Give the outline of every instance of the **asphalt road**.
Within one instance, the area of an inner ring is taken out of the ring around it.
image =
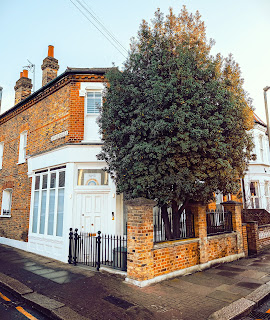
[[[27,306],[24,302],[11,294],[0,286],[0,319],[3,320],[28,320],[26,319],[35,320],[49,320],[49,318],[41,314],[37,311],[31,308],[31,306]]]

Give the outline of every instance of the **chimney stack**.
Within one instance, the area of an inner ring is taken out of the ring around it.
[[[3,88],[0,86],[0,114],[1,112],[1,106],[2,96],[2,92]]]
[[[28,78],[28,70],[24,69],[23,72],[20,72],[20,78],[16,83],[15,88],[14,86],[15,92],[15,105],[30,95],[31,93],[32,86],[31,79]]]
[[[42,86],[46,85],[48,83],[52,80],[57,77],[57,72],[59,68],[58,61],[58,60],[54,58],[54,46],[49,45],[48,48],[48,55],[43,61],[41,68],[43,72],[42,75]]]

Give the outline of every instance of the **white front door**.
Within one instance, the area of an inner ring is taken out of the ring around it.
[[[77,213],[80,217],[80,228],[82,232],[92,233],[94,234],[100,231],[103,233],[107,233],[107,227],[108,207],[108,194],[100,193],[86,193],[84,194],[77,194]]]

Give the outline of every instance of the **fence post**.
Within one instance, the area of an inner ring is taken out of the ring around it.
[[[232,213],[232,217],[233,231],[235,231],[237,236],[237,253],[242,253],[244,252],[243,245],[242,226],[242,222],[241,211],[242,203],[230,200],[231,201],[224,202],[220,204],[224,206],[224,210],[226,211],[230,211]]]
[[[69,250],[68,263],[71,264],[72,262],[72,247],[73,237],[73,233],[72,228],[70,228],[69,237]]]
[[[101,235],[100,237],[101,231],[98,231],[97,244],[97,262],[96,260],[97,271],[99,271],[100,267],[100,257],[101,249],[100,251],[101,239]]]
[[[194,217],[194,229],[195,237],[200,239],[199,240],[199,246],[200,264],[208,262],[208,245],[207,228],[206,211],[206,207],[205,203],[197,201],[190,201],[187,206],[186,209],[187,214],[192,213]]]
[[[78,241],[79,239],[78,230],[77,228],[75,229],[74,238],[75,243],[74,248],[74,252],[73,263],[75,267],[77,264],[77,255]]]

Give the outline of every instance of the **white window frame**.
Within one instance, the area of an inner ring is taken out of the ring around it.
[[[85,115],[88,116],[96,116],[100,114],[100,111],[96,109],[98,108],[94,106],[94,110],[97,112],[88,112],[88,95],[89,93],[93,93],[95,97],[96,92],[97,93],[101,95],[100,100],[100,107],[102,107],[103,103],[102,94],[102,90],[98,89],[88,89],[86,92],[86,98]]]
[[[18,164],[25,163],[26,159],[26,155],[27,141],[27,131],[23,131],[20,135],[19,150],[19,155]]]
[[[261,161],[264,162],[264,146],[263,135],[259,135],[259,141],[260,155]]]
[[[2,169],[3,165],[3,160],[4,146],[4,142],[0,142],[0,171]]]
[[[57,235],[57,224],[58,210],[59,190],[64,189],[64,208],[65,206],[65,201],[66,179],[66,167],[64,166],[53,168],[47,168],[41,171],[36,173],[33,178],[32,188],[33,198],[32,196],[31,208],[32,208],[31,212],[30,233],[33,235],[35,235],[58,239],[62,238],[64,234],[63,230],[64,224],[64,217],[62,223],[62,235]],[[55,191],[54,198],[53,231],[51,235],[48,231],[50,202],[50,194],[51,190]],[[41,227],[41,217],[42,195],[42,191],[46,192],[45,213],[43,230],[43,233],[40,233]],[[35,197],[35,192],[38,192],[37,205],[38,210],[36,216],[36,232],[33,232],[34,215]],[[65,178],[64,187],[59,186],[59,172],[65,172]],[[51,188],[51,174],[56,172],[56,179],[55,186]],[[47,187],[42,190],[43,177],[47,174]],[[36,178],[40,177],[39,185],[38,189],[35,188]]]
[[[249,184],[250,201],[250,207],[256,209],[260,208],[260,188],[259,181],[250,181]],[[250,188],[252,182],[254,184],[255,192],[256,190],[256,195],[252,195],[250,191]],[[257,208],[256,201],[257,200],[258,207]]]
[[[12,194],[13,190],[10,188],[6,188],[8,189],[4,189],[2,193],[2,199],[1,212],[1,216],[4,217],[11,217],[12,198]],[[4,213],[4,209],[10,212],[8,214]],[[6,205],[6,201],[10,203],[8,203],[8,208],[5,208]],[[6,199],[6,197],[8,197],[8,201]]]

